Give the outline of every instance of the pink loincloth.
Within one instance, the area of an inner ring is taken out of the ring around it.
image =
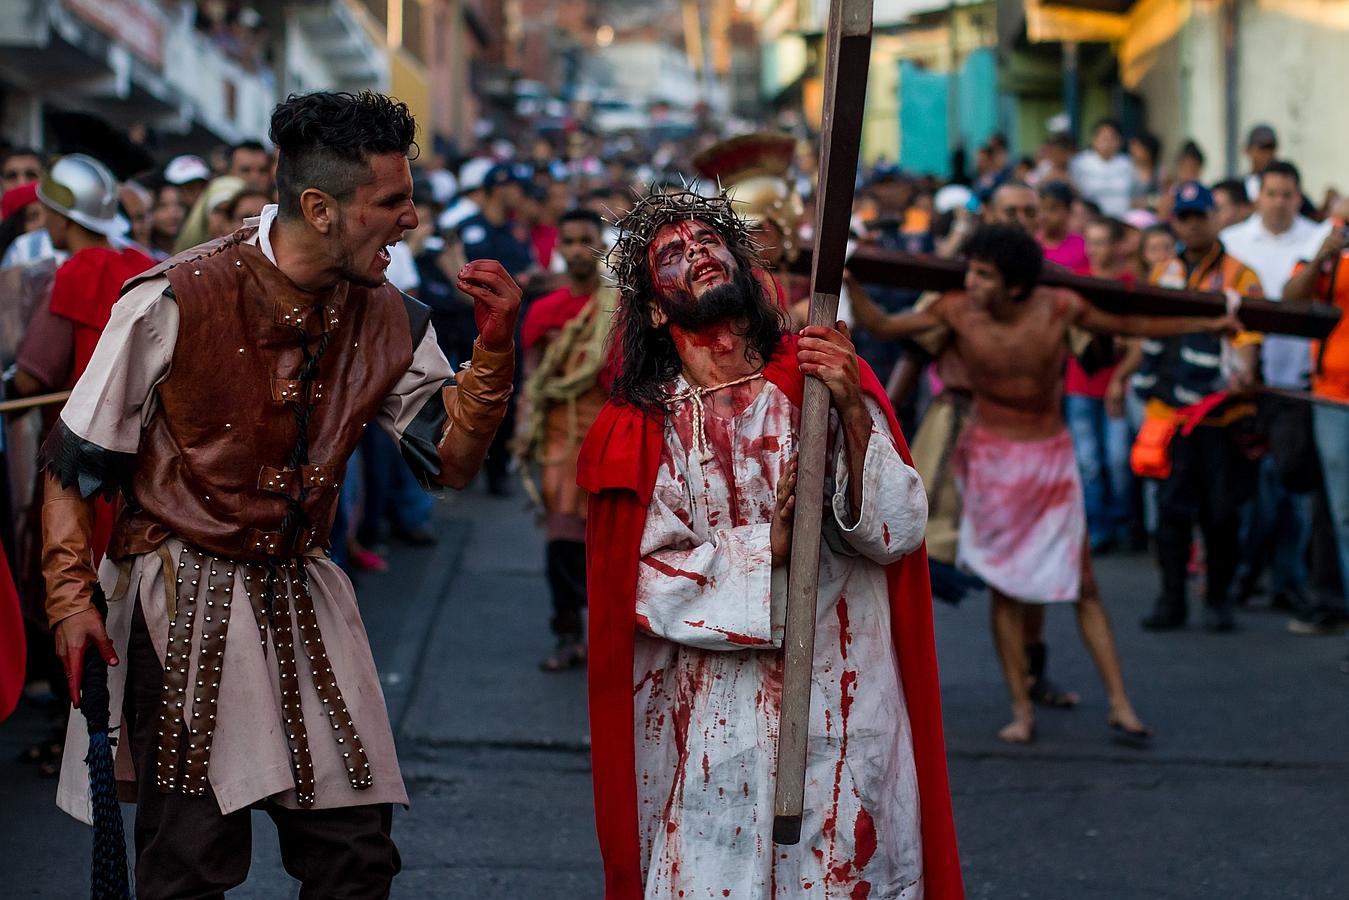
[[[955,455],[955,471],[963,505],[957,557],[958,565],[977,575],[997,591],[1022,602],[1041,603],[1078,601],[1086,526],[1084,500],[1070,434],[1066,429],[1053,437],[1031,441],[1016,441],[972,423],[961,436]]]

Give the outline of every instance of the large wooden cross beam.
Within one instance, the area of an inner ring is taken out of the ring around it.
[[[1227,298],[1221,293],[1171,289],[1148,285],[1127,286],[1118,281],[1077,275],[1055,266],[1046,265],[1041,278],[1041,284],[1074,290],[1094,305],[1110,313],[1167,316],[1221,316],[1227,313]],[[920,290],[956,290],[962,287],[967,266],[963,260],[911,254],[863,245],[848,260],[847,269],[863,282]],[[1255,331],[1325,339],[1340,321],[1340,309],[1326,304],[1243,299],[1238,315],[1243,325]],[[800,257],[792,266],[793,271],[804,272],[804,265]],[[805,258],[812,248],[806,245],[800,256]]]
[[[797,482],[784,644],[784,672],[777,763],[773,840],[781,844],[796,844],[800,840],[808,738],[822,522],[830,404],[830,391],[819,378],[806,378],[800,421]],[[836,323],[853,201],[871,48],[872,0],[831,0],[827,36],[815,246],[811,255],[811,295],[809,323],[832,327]]]

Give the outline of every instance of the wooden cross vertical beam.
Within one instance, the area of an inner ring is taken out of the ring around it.
[[[800,841],[809,723],[825,476],[829,430],[830,394],[824,382],[812,377],[806,379],[800,422],[796,511],[789,575],[784,652],[784,672],[778,752],[773,839],[778,844],[796,844]],[[816,218],[809,323],[833,327],[836,321],[852,210],[871,48],[872,0],[831,0],[827,33],[819,181],[816,194]]]

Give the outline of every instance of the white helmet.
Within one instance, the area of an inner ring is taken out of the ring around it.
[[[70,154],[57,161],[39,183],[37,190],[38,199],[47,207],[90,231],[110,237],[126,234],[129,222],[117,213],[118,195],[118,184],[111,172],[96,159],[82,154]]]

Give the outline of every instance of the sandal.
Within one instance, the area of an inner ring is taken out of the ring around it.
[[[1080,698],[1075,692],[1065,691],[1061,689],[1045,676],[1033,682],[1030,688],[1030,697],[1034,703],[1043,707],[1059,709],[1073,709],[1079,704]]]
[[[1112,717],[1108,721],[1115,743],[1135,749],[1146,749],[1150,747],[1154,732],[1149,728],[1145,727],[1135,728],[1129,728],[1117,719]]]
[[[1038,641],[1026,645],[1030,678],[1029,695],[1031,700],[1038,705],[1049,708],[1064,709],[1076,708],[1081,698],[1074,692],[1066,691],[1060,688],[1048,678],[1045,672],[1047,661],[1047,646],[1042,642]]]

